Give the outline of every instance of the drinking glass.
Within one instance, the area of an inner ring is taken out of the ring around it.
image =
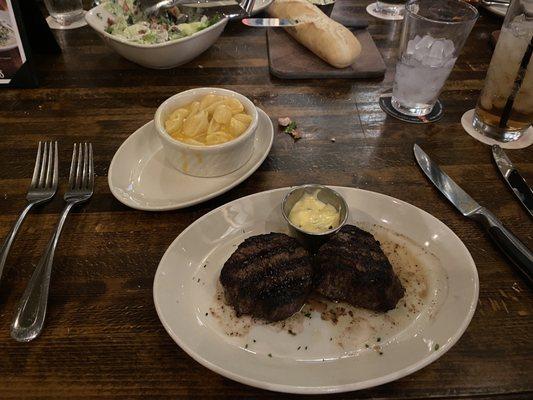
[[[83,17],[83,7],[82,0],[44,0],[47,9],[50,15],[58,24],[63,25],[69,25]]]
[[[377,0],[375,8],[376,13],[380,14],[385,17],[390,16],[395,16],[402,15],[404,12],[406,0]]]
[[[513,0],[507,12],[496,47],[494,51],[486,77],[484,85],[477,103],[473,119],[473,125],[476,130],[485,135],[502,142],[518,140],[533,122],[533,62],[531,62],[533,49],[533,0]]]
[[[406,4],[403,26],[400,43],[399,58],[397,63],[391,102],[393,107],[400,113],[413,116],[422,116],[430,113],[437,100],[443,86],[450,73],[465,42],[478,16],[476,8],[461,0],[409,0]]]

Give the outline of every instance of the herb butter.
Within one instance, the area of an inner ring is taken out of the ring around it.
[[[335,207],[330,204],[324,203],[317,198],[318,190],[313,195],[306,193],[294,204],[289,215],[289,220],[297,227],[307,232],[318,233],[324,232],[339,226],[340,220],[340,213]]]

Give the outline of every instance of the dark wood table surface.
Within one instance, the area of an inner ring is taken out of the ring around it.
[[[507,188],[491,160],[489,147],[476,141],[464,132],[459,121],[463,112],[474,106],[491,57],[489,34],[501,25],[501,20],[483,11],[440,97],[446,110],[440,123],[415,126],[389,118],[378,108],[377,97],[391,88],[400,23],[371,20],[370,30],[389,68],[384,80],[328,80],[282,81],[269,75],[264,31],[231,23],[217,43],[200,57],[183,67],[161,71],[142,68],[113,53],[89,27],[55,33],[64,52],[60,55],[36,56],[41,85],[38,89],[4,89],[0,90],[0,238],[4,238],[23,207],[38,140],[59,140],[61,188],[63,194],[73,142],[92,141],[95,150],[96,190],[89,204],[76,208],[68,219],[56,253],[45,328],[41,336],[31,343],[17,343],[9,337],[9,327],[18,301],[51,234],[63,205],[61,196],[31,213],[23,226],[9,256],[0,287],[0,399],[24,397],[63,398],[195,397],[200,398],[274,398],[279,394],[248,387],[215,374],[194,361],[173,342],[159,322],[152,300],[152,281],[160,259],[169,244],[188,225],[207,212],[233,199],[268,189],[313,182],[362,188],[393,196],[418,206],[446,223],[464,241],[476,262],[480,279],[479,304],[471,324],[459,342],[438,361],[401,380],[371,389],[340,395],[330,398],[533,398],[533,294],[477,225],[461,216],[428,182],[415,164],[411,148],[416,141],[473,197],[489,208],[525,242],[533,247],[532,221]],[[298,143],[283,133],[276,134],[272,151],[258,171],[230,192],[205,203],[182,210],[154,213],[137,211],[122,205],[111,195],[107,181],[108,166],[115,151],[130,134],[152,118],[156,107],[166,98],[182,90],[204,86],[222,86],[250,96],[273,120],[288,115],[296,119],[306,134]],[[529,182],[533,182],[533,150],[509,150],[509,155]],[[360,1],[362,16],[367,2]]]

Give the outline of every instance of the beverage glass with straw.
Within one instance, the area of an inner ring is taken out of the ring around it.
[[[473,119],[473,125],[476,130],[484,135],[501,142],[508,142],[517,140],[522,137],[533,122],[533,63],[532,59],[533,47],[533,0],[512,0],[500,32],[499,38],[492,57],[483,88],[477,102]]]

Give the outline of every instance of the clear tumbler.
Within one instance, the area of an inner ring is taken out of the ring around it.
[[[83,7],[82,0],[44,0],[47,9],[50,15],[58,24],[63,25],[69,25],[83,17]]]
[[[465,42],[478,16],[478,11],[472,6],[461,0],[409,0],[406,5],[398,59],[391,102],[394,108],[400,113],[413,116],[422,116],[430,113],[437,100],[443,86],[450,73]]]

